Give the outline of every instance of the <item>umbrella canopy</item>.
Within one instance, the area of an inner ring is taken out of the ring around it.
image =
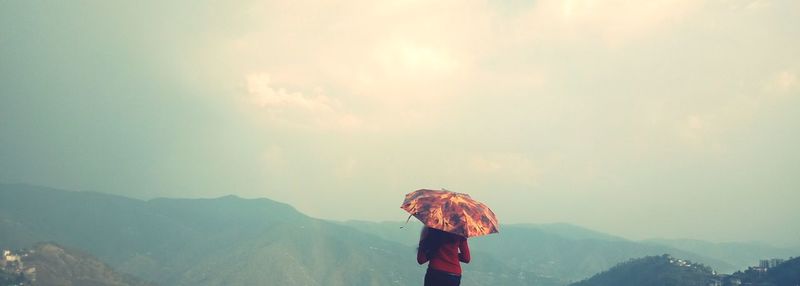
[[[466,237],[474,237],[498,232],[498,223],[494,213],[484,204],[471,198],[468,194],[453,192],[445,190],[436,190],[420,189],[406,195],[401,208],[408,212],[429,227],[460,235]]]

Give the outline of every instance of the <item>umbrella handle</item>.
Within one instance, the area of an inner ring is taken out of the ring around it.
[[[413,215],[410,214],[407,219],[404,225],[399,227],[401,228],[399,229],[403,229],[406,224],[407,226],[407,222],[408,223],[410,219]]]

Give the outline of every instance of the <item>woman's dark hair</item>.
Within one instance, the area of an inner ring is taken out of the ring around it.
[[[418,250],[422,251],[428,259],[432,259],[435,255],[441,246],[445,243],[449,243],[457,241],[464,238],[461,236],[440,230],[432,228],[427,228],[427,235],[420,241]]]

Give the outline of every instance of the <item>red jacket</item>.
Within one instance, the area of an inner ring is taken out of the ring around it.
[[[471,259],[468,245],[466,237],[455,241],[443,243],[431,260],[428,258],[423,251],[418,250],[417,261],[420,264],[430,261],[429,268],[442,271],[461,275],[461,267],[459,262],[469,263]]]

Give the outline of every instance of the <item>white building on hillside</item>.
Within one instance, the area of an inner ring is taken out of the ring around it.
[[[8,250],[4,250],[2,259],[6,262],[19,262],[20,260],[20,256],[18,255],[13,254]]]

